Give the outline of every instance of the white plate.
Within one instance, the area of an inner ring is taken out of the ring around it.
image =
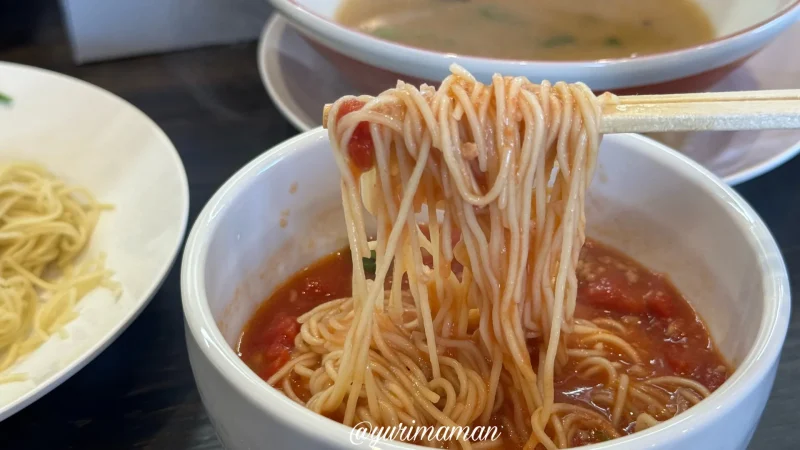
[[[355,90],[339,71],[306,42],[284,18],[276,14],[267,23],[262,33],[258,53],[258,64],[262,79],[272,100],[288,120],[299,130],[305,131],[320,125],[322,106],[346,94],[353,94]],[[729,184],[734,185],[752,179],[781,165],[800,152],[800,130],[682,133],[652,136],[695,159]],[[800,24],[796,24],[763,50],[715,86],[713,91],[800,88],[800,59],[791,57],[800,43]]]
[[[164,132],[143,113],[118,97],[85,82],[41,69],[0,62],[0,90],[15,100],[10,107],[0,106],[0,161],[29,160],[39,162],[68,182],[87,186],[101,201],[115,204],[115,210],[103,214],[84,256],[106,252],[108,267],[116,272],[115,279],[122,283],[124,292],[117,301],[104,288],[93,291],[78,304],[79,317],[67,325],[68,336],[64,338],[55,335],[36,351],[6,370],[3,374],[26,372],[30,380],[0,385],[0,420],[5,419],[56,387],[89,362],[126,328],[150,300],[170,269],[182,241],[187,223],[189,199],[187,178],[179,155]]]

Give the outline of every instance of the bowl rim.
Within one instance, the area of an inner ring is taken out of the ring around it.
[[[339,33],[346,39],[350,39],[354,47],[364,51],[371,41],[385,48],[385,52],[395,53],[400,52],[411,52],[411,56],[429,58],[446,58],[453,62],[464,65],[469,65],[484,62],[499,64],[525,66],[534,66],[553,69],[561,69],[579,66],[588,66],[595,68],[614,66],[623,64],[640,63],[666,58],[684,56],[695,51],[705,51],[718,48],[731,42],[743,39],[746,35],[756,34],[784,19],[788,21],[795,15],[800,16],[800,0],[792,0],[771,16],[761,21],[736,31],[692,46],[631,57],[600,59],[556,61],[549,60],[497,58],[442,52],[387,40],[340,24],[302,5],[295,0],[269,0],[280,12],[296,20],[310,29],[321,30],[323,35]]]
[[[664,436],[686,433],[696,434],[734,409],[764,381],[778,360],[788,328],[790,309],[790,293],[788,273],[777,243],[760,217],[734,190],[704,168],[687,157],[653,140],[639,135],[630,134],[609,136],[605,139],[629,143],[633,151],[642,153],[699,185],[705,193],[728,205],[733,219],[745,235],[759,262],[763,296],[763,311],[755,341],[730,378],[706,399],[683,413],[648,429],[604,443],[586,446],[586,450],[606,450],[622,448],[646,448],[663,441]],[[209,245],[230,202],[253,185],[265,170],[282,162],[296,152],[316,151],[319,141],[327,141],[327,131],[319,127],[281,143],[252,160],[224,183],[204,207],[193,226],[187,239],[181,267],[181,287],[183,311],[188,329],[187,340],[191,337],[209,362],[229,384],[256,407],[282,425],[302,435],[312,436],[338,448],[348,446],[351,428],[315,413],[296,403],[265,382],[249,369],[223,337],[211,311],[205,289],[205,270]],[[410,444],[382,441],[380,447],[395,449],[422,449]]]

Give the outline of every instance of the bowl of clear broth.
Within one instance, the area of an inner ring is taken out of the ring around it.
[[[661,422],[639,431],[631,415],[620,421],[613,439],[607,434],[576,435],[569,447],[588,444],[587,450],[669,450],[746,449],[770,392],[788,325],[791,301],[787,271],[775,241],[761,219],[734,190],[692,160],[645,137],[630,134],[605,136],[600,148],[596,173],[586,196],[586,237],[576,275],[581,286],[608,283],[607,289],[630,289],[615,306],[591,289],[578,291],[575,316],[615,326],[650,368],[638,376],[628,367],[630,377],[648,377],[651,369],[664,381],[683,373],[699,391],[708,390],[702,399],[682,385],[666,385],[658,389],[630,388],[632,402],[666,401]],[[384,439],[377,444],[354,433],[334,411],[326,417],[305,407],[309,394],[301,380],[289,378],[271,384],[267,381],[290,362],[292,344],[297,345],[299,317],[314,308],[337,308],[348,294],[355,270],[377,270],[369,258],[356,262],[351,256],[339,172],[326,130],[315,129],[274,147],[243,167],[218,190],[202,210],[186,242],[181,271],[181,285],[188,354],[201,397],[223,446],[230,450],[262,448],[289,449],[343,449],[360,448],[419,450],[423,447]],[[577,378],[567,369],[555,376],[554,391],[560,403],[593,404],[597,411],[610,415],[608,404],[602,402],[603,376]],[[641,310],[633,307],[646,301],[652,288],[672,307]],[[383,405],[402,417],[406,405],[402,396],[383,397]],[[500,449],[521,450],[511,437],[503,435]],[[385,342],[396,345],[389,334]]]
[[[332,61],[362,91],[373,94],[394,86],[398,78],[417,83],[442,79],[453,62],[463,66],[484,83],[495,73],[526,77],[536,82],[543,80],[582,81],[596,91],[612,90],[618,93],[667,93],[700,91],[712,85],[757,52],[800,17],[800,0],[734,0],[723,2],[710,0],[380,0],[269,0],[328,59]]]

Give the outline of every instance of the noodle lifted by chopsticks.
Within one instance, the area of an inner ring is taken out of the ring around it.
[[[438,89],[423,85],[420,89],[402,82],[376,97],[342,97],[329,108],[326,125],[342,179],[341,192],[353,264],[352,297],[326,302],[298,318],[301,325],[291,358],[268,382],[308,408],[350,426],[366,423],[379,427],[397,425],[447,427],[494,424],[502,426],[504,441],[526,449],[569,447],[579,435],[591,432],[608,439],[620,436],[616,428],[623,416],[636,418],[636,429],[646,428],[676,413],[660,386],[679,386],[683,404],[694,404],[709,393],[694,381],[676,377],[631,380],[618,360],[641,370],[639,353],[617,331],[625,327],[611,319],[598,323],[574,318],[578,285],[576,270],[585,237],[584,199],[594,171],[600,137],[599,126],[601,105],[614,97],[597,98],[584,84],[533,84],[524,78],[495,75],[490,85],[481,84],[462,68],[455,66]],[[587,407],[555,401],[554,378],[570,364],[585,374],[607,373],[609,389],[594,401],[608,406],[610,419]],[[375,280],[367,278],[361,261],[374,249],[376,256]],[[365,209],[377,222],[377,240],[368,242]],[[463,448],[497,446],[503,442],[473,442],[461,436],[456,438]],[[387,276],[394,282],[385,289]]]

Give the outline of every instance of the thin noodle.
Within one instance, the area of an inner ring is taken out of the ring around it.
[[[268,380],[294,398],[286,379],[293,375],[310,394],[306,407],[351,426],[362,419],[381,426],[413,421],[418,426],[503,425],[503,441],[551,450],[567,446],[586,430],[601,429],[611,438],[619,436],[616,427],[636,410],[664,410],[661,400],[647,391],[670,385],[686,390],[685,402],[706,394],[688,381],[666,377],[657,380],[658,386],[631,381],[625,371],[629,364],[642,365],[641,356],[624,338],[625,326],[613,320],[579,321],[574,318],[578,285],[576,269],[585,237],[585,197],[597,161],[601,101],[614,101],[613,95],[597,99],[584,84],[534,84],[523,78],[494,76],[491,85],[483,85],[455,64],[438,89],[423,85],[419,89],[403,82],[375,97],[342,97],[330,107],[325,125],[341,177],[341,193],[353,265],[352,297],[318,306],[298,319],[301,325],[290,362]],[[608,417],[585,407],[556,402],[554,378],[573,362],[580,376],[605,375],[608,384],[602,400],[612,409]],[[376,253],[375,280],[367,279],[361,261],[372,248]],[[365,211],[374,217],[377,225],[376,241],[368,243]],[[357,167],[353,154],[370,148],[369,167]],[[461,448],[487,448],[494,444],[460,438]],[[635,426],[646,426],[656,419],[640,413]],[[529,350],[526,338],[539,338],[538,348]],[[383,289],[391,269],[392,287]],[[534,368],[529,351],[539,358]],[[401,291],[401,279],[409,284]]]
[[[120,284],[112,280],[113,272],[105,268],[105,256],[101,255],[77,263],[78,258],[88,243],[101,212],[112,207],[97,202],[86,189],[69,186],[40,166],[30,163],[13,163],[0,166],[0,372],[5,371],[48,340],[52,334],[67,335],[62,327],[78,316],[75,306],[87,293],[99,287],[109,289],[116,298],[122,293]],[[0,384],[28,379],[24,373],[0,375]]]

